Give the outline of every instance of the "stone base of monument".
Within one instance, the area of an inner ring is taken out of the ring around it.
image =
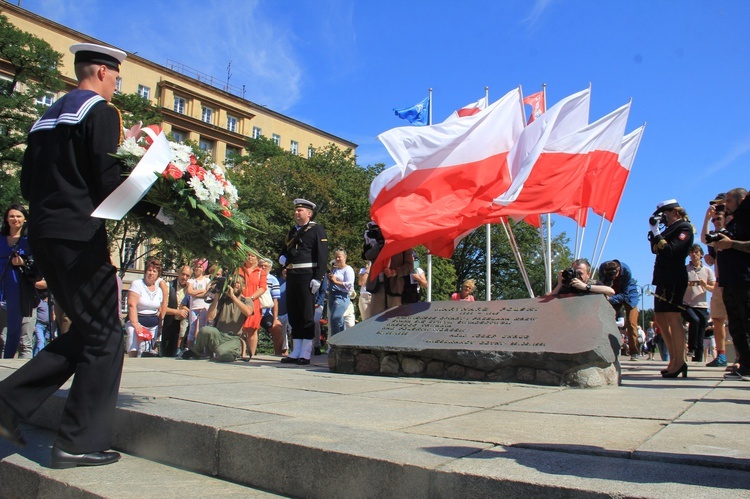
[[[329,367],[333,372],[395,376],[406,376],[481,381],[499,381],[560,386],[591,387],[618,386],[620,370],[618,358],[621,342],[612,307],[602,295],[575,296],[484,302],[438,302],[410,304],[388,310],[356,325],[330,339]]]

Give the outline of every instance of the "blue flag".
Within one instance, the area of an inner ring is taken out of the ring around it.
[[[400,118],[408,120],[411,123],[417,125],[428,125],[429,115],[429,96],[424,99],[424,100],[409,108],[398,109],[394,109],[394,113]]]

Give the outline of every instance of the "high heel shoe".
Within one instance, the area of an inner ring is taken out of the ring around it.
[[[662,375],[668,373],[669,371],[668,367],[667,369],[664,369],[660,370],[660,372]]]
[[[672,373],[669,372],[662,374],[663,379],[664,378],[677,378],[681,373],[683,378],[686,378],[688,373],[688,366],[686,362],[685,364],[683,364],[681,368],[676,371]]]

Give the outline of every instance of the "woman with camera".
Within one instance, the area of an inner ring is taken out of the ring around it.
[[[693,243],[694,230],[685,211],[674,198],[659,204],[649,221],[650,229],[648,236],[652,251],[656,256],[652,284],[656,286],[654,308],[656,320],[661,327],[663,337],[666,343],[670,356],[667,369],[661,371],[663,378],[687,377],[688,366],[686,360],[686,333],[682,324],[683,298],[688,286],[688,275],[684,264]]]
[[[4,237],[0,239],[0,351],[4,358],[13,358],[18,350],[19,358],[32,358],[32,341],[36,320],[36,310],[39,300],[35,292],[35,285],[37,278],[27,239],[23,231],[28,215],[26,208],[19,204],[13,204],[6,210],[2,226],[2,233]]]

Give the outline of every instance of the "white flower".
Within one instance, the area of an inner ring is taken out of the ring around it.
[[[220,196],[224,194],[224,186],[222,182],[218,180],[212,172],[207,172],[204,178],[203,184],[210,194],[211,201],[216,202],[219,200]]]
[[[233,205],[238,201],[238,194],[237,190],[234,185],[228,182],[224,187],[224,193],[225,197],[230,204]]]
[[[116,154],[123,156],[130,156],[141,157],[146,153],[146,149],[138,145],[136,139],[131,137],[126,139],[119,147]]]
[[[190,164],[190,158],[192,154],[192,149],[188,146],[184,144],[173,142],[169,142],[172,155],[172,163],[176,165],[181,171],[185,172],[187,168]]]
[[[198,177],[192,177],[188,183],[192,188],[195,193],[196,197],[199,201],[205,201],[209,200],[210,196],[210,192],[205,188],[203,184]]]

